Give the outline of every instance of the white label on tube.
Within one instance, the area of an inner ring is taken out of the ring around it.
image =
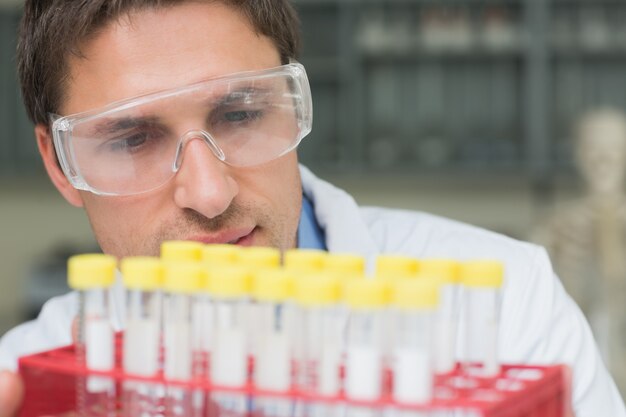
[[[436,344],[435,353],[435,371],[440,374],[450,373],[454,369],[455,363],[456,333],[456,323],[448,317],[443,317],[438,321],[438,325],[435,329],[435,335]]]
[[[393,395],[395,400],[403,403],[412,404],[418,404],[428,402],[432,399],[432,390],[433,380],[430,362],[430,357],[426,351],[419,349],[399,348],[395,351]]]
[[[154,319],[129,319],[126,328],[124,335],[124,348],[123,363],[125,372],[136,375],[145,376],[149,377],[155,375],[158,370],[159,339],[158,328],[158,322]]]
[[[86,364],[88,369],[102,371],[108,371],[113,369],[114,365],[114,335],[112,327],[107,319],[99,318],[88,318],[85,325],[86,359]],[[92,377],[88,379],[87,388],[88,392],[105,392],[112,388],[112,382],[110,379],[98,377]]]
[[[260,388],[265,389],[279,391],[285,391],[289,389],[290,385],[290,364],[291,362],[288,337],[284,334],[280,333],[271,333],[266,336],[262,343],[259,357],[256,359],[260,362],[254,366],[258,366],[258,372],[256,382]]]
[[[339,376],[340,354],[340,349],[335,343],[324,343],[322,347],[319,369],[319,393],[323,395],[336,395],[339,390]]]
[[[195,303],[193,307],[193,338],[194,336],[193,346],[194,350],[202,351],[206,352],[210,350],[211,343],[212,315],[213,310],[212,305],[208,302],[201,302],[199,303]]]
[[[190,379],[191,375],[191,343],[190,327],[188,323],[166,323],[165,330],[165,377],[169,379],[184,380]]]
[[[239,329],[222,329],[217,330],[215,337],[215,350],[212,355],[211,362],[211,371],[213,383],[220,385],[231,387],[238,387],[242,386],[246,383],[247,375],[247,368],[246,341],[243,331]]]
[[[346,394],[348,398],[358,400],[373,401],[378,399],[381,395],[382,359],[378,350],[372,347],[366,346],[349,346],[347,350],[346,367]]]

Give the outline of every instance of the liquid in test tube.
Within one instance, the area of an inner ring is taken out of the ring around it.
[[[164,290],[165,294],[164,307],[164,375],[167,380],[188,382],[194,377],[192,333],[192,311],[195,295],[201,287],[204,276],[204,270],[198,262],[183,262],[169,261],[164,263]],[[202,410],[196,409],[192,401],[193,395],[189,390],[171,383],[167,388],[166,409],[166,414],[170,416],[179,416],[200,415]],[[200,408],[203,404],[197,404]]]
[[[440,304],[438,308],[434,335],[435,341],[435,373],[440,374],[446,374],[451,372],[455,369],[456,361],[457,334],[459,330],[459,320],[461,300],[460,269],[460,264],[456,261],[444,259],[421,259],[418,279],[437,279],[440,283]]]
[[[465,369],[468,373],[485,377],[493,377],[498,375],[500,368],[497,352],[499,319],[501,299],[501,288],[504,277],[504,268],[502,262],[488,261],[472,261],[463,263],[461,267],[461,278],[465,289],[464,293],[466,313],[465,318]]]
[[[132,257],[121,260],[121,270],[126,291],[126,327],[123,340],[123,368],[125,373],[131,376],[150,377],[156,377],[161,369],[159,356],[161,347],[162,296],[161,289],[163,282],[163,264],[158,258],[148,257]],[[126,415],[150,417],[163,415],[163,405],[164,387],[160,384],[137,381],[131,379],[124,382],[124,411]]]
[[[385,355],[383,348],[383,325],[387,317],[386,310],[388,303],[388,284],[383,280],[365,279],[367,280],[352,280],[345,285],[344,301],[350,309],[350,317],[348,323],[344,391],[347,399],[361,401],[376,401],[381,398],[383,385],[383,362]],[[381,410],[353,405],[347,408],[347,416],[369,417],[381,415]]]
[[[242,415],[248,413],[248,399],[246,395],[238,392],[220,391],[219,387],[234,389],[241,389],[245,387],[248,381],[248,363],[249,343],[247,339],[249,332],[249,320],[251,276],[247,268],[235,266],[220,266],[210,269],[207,282],[209,292],[213,300],[213,331],[211,352],[210,373],[212,384],[218,386],[212,393],[212,400],[219,408],[219,413]]]
[[[71,257],[68,262],[68,283],[70,287],[78,292],[79,301],[78,334],[76,349],[79,365],[84,365],[88,370],[101,371],[110,371],[114,370],[115,348],[114,334],[110,319],[110,297],[109,290],[115,279],[116,258],[107,255],[97,254],[85,254]],[[103,416],[116,416],[116,394],[114,381],[110,378],[98,376],[88,376],[86,381],[79,379],[77,390],[77,409],[80,415]]]
[[[343,323],[340,319],[344,310],[339,306],[340,294],[340,282],[335,273],[321,272],[316,272],[297,277],[295,283],[294,298],[298,314],[297,340],[295,353],[295,357],[298,364],[296,381],[298,389],[305,394],[315,396],[322,396],[331,399],[339,395],[341,389],[340,372],[344,330]],[[342,415],[343,407],[338,403],[320,401],[304,404],[298,415],[305,415],[309,417],[337,417]]]
[[[393,384],[392,399],[402,405],[426,405],[431,402],[433,395],[434,376],[433,361],[435,344],[434,333],[436,322],[436,311],[439,301],[439,283],[436,279],[422,278],[414,280],[406,280],[398,281],[393,284],[393,296],[392,302],[396,332],[392,356],[393,372]],[[398,408],[394,415],[409,417],[425,417],[432,414],[419,411],[404,411]]]
[[[260,270],[253,275],[253,289],[252,296],[256,302],[253,306],[252,325],[258,330],[255,334],[258,339],[253,342],[254,372],[254,382],[257,389],[282,393],[288,392],[292,386],[294,343],[294,310],[291,301],[294,277],[290,271],[281,268]],[[291,417],[293,413],[293,403],[290,399],[269,396],[254,398],[254,411],[266,416],[283,417]]]

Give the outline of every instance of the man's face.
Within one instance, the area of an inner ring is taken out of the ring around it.
[[[218,160],[204,142],[194,139],[185,145],[182,166],[173,179],[158,189],[142,194],[120,197],[101,196],[56,185],[71,203],[84,206],[96,236],[104,252],[118,256],[141,255],[157,255],[161,241],[177,239],[211,242],[236,242],[243,245],[260,245],[287,248],[294,246],[301,205],[301,188],[296,153],[292,152],[276,160],[254,167],[239,168],[227,166]],[[61,110],[63,115],[94,109],[122,99],[191,83],[236,72],[269,68],[281,65],[279,54],[269,38],[256,34],[248,21],[235,10],[217,2],[205,4],[191,2],[173,7],[141,11],[109,24],[81,47],[82,57],[71,57],[69,83]]]

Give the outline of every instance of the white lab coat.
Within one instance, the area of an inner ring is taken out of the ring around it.
[[[624,404],[611,378],[601,360],[588,325],[579,309],[566,293],[552,270],[548,257],[542,248],[468,225],[418,212],[366,207],[360,208],[347,193],[317,178],[307,168],[301,167],[303,190],[313,203],[317,221],[326,234],[326,241],[329,251],[359,253],[368,259],[370,271],[376,255],[383,253],[403,254],[420,258],[439,257],[459,259],[474,259],[495,258],[505,263],[506,278],[503,292],[498,352],[502,362],[537,364],[567,363],[573,370],[573,404],[577,417],[626,417]],[[6,334],[0,342],[0,368],[16,369],[16,359],[22,355],[71,343],[70,328],[75,313],[76,295],[71,293],[47,302],[36,320],[17,327]],[[114,304],[113,313],[116,328],[122,328],[123,306],[123,293],[119,284],[112,289]],[[462,343],[457,345],[457,356],[463,357]]]

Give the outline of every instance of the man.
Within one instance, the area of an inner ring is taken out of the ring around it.
[[[504,362],[567,363],[574,367],[573,401],[578,416],[626,416],[622,402],[599,357],[585,320],[552,274],[547,256],[541,249],[481,230],[423,214],[358,207],[349,196],[300,167],[293,149],[309,128],[308,84],[299,65],[289,62],[297,53],[297,20],[287,0],[156,1],[143,0],[27,2],[18,49],[18,60],[25,102],[32,120],[41,154],[50,179],[70,204],[84,207],[103,251],[118,256],[156,254],[163,239],[179,239],[275,246],[282,249],[309,244],[333,251],[358,252],[371,260],[381,252],[403,253],[417,257],[494,258],[504,261],[508,272],[501,313],[499,353]],[[72,294],[49,302],[36,321],[9,332],[0,343],[0,362],[12,370],[18,355],[71,342],[70,325],[75,313]],[[0,379],[0,396],[8,397],[20,389],[18,378],[5,372]],[[17,403],[0,402],[8,416]]]

